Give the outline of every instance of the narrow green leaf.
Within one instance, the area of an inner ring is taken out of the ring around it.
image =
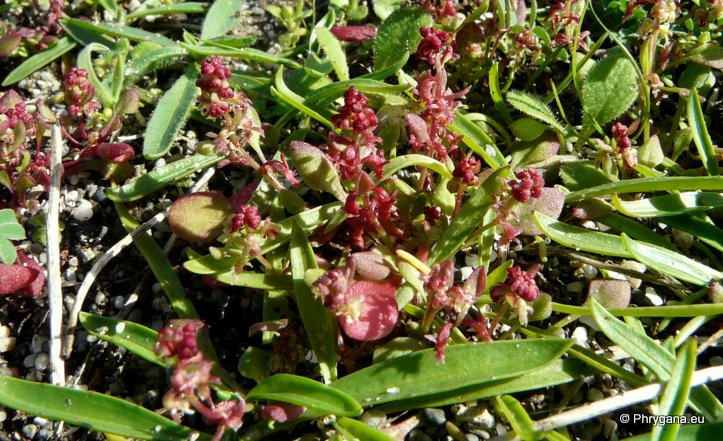
[[[52,47],[27,59],[6,76],[1,86],[6,87],[16,83],[32,74],[76,47],[76,43],[67,37],[63,37]]]
[[[395,94],[402,93],[410,89],[411,86],[404,84],[395,85],[382,82],[378,80],[358,77],[347,81],[339,81],[331,83],[309,93],[304,100],[304,104],[313,103],[318,103],[321,105],[331,102],[340,97],[351,87],[355,87],[358,91],[366,93],[387,94]]]
[[[396,157],[388,161],[383,168],[384,172],[383,179],[387,179],[394,175],[398,171],[403,168],[415,166],[422,166],[430,169],[436,172],[446,179],[452,179],[452,173],[447,169],[445,165],[438,161],[425,155],[417,154],[409,154]]]
[[[255,383],[260,383],[269,376],[270,372],[271,354],[264,350],[254,347],[249,347],[240,357],[238,365],[238,370],[240,374],[257,382]]]
[[[500,88],[499,75],[499,64],[495,62],[491,67],[488,74],[488,79],[490,94],[495,105],[498,111],[508,125],[513,122],[512,118],[505,104],[502,92]]]
[[[634,65],[624,54],[611,55],[594,64],[587,74],[582,82],[582,100],[585,110],[585,125],[589,127],[593,126],[591,119],[601,125],[608,123],[626,111],[636,100],[638,93],[637,79]]]
[[[373,2],[373,10],[375,14],[379,19],[384,20],[391,14],[395,11],[399,9],[404,2],[404,0],[377,0]]]
[[[153,42],[162,46],[176,46],[176,42],[157,33],[149,32],[141,29],[114,23],[93,23],[86,21],[68,17],[67,16],[62,19],[62,23],[66,23],[77,27],[86,29],[88,31],[95,32],[121,38],[126,38],[132,41],[139,42],[148,41]]]
[[[96,42],[107,47],[112,51],[116,50],[117,46],[115,40],[105,35],[78,25],[74,22],[69,22],[61,18],[60,24],[66,33],[77,43],[82,46],[86,46]]]
[[[312,411],[340,416],[359,416],[362,412],[362,406],[351,397],[339,390],[305,377],[286,374],[277,374],[269,377],[248,392],[247,400],[268,400],[289,403],[304,407]]]
[[[146,174],[141,176],[122,186],[110,189],[106,193],[109,199],[116,202],[129,202],[137,200],[174,182],[198,171],[202,170],[215,164],[222,160],[223,156],[209,156],[197,154],[173,162],[162,167],[157,168]]]
[[[341,81],[345,81],[349,80],[349,70],[347,65],[346,56],[338,39],[327,29],[321,26],[315,28],[315,30],[318,41],[327,57],[330,61],[339,80]]]
[[[280,66],[275,76],[275,85],[276,89],[272,89],[272,94],[275,90],[281,99],[286,103],[319,122],[330,128],[333,127],[332,123],[326,116],[322,116],[322,113],[326,113],[330,117],[326,111],[313,109],[304,103],[304,99],[289,89],[284,82],[283,75],[284,69]]]
[[[176,63],[186,55],[186,51],[182,48],[174,46],[175,47],[159,47],[155,49],[149,49],[142,52],[134,54],[127,73],[128,80],[132,85],[149,72],[156,72],[172,65]]]
[[[624,201],[619,199],[616,194],[613,194],[612,202],[616,209],[627,216],[640,218],[663,217],[677,215],[690,212],[709,210],[723,206],[723,197],[720,193],[696,191],[697,192],[685,192],[654,197],[630,201]]]
[[[509,167],[503,167],[496,170],[486,178],[475,192],[462,206],[458,214],[452,221],[449,226],[432,248],[429,258],[429,266],[443,261],[452,257],[477,229],[482,227],[481,222],[499,189],[503,184],[499,178],[508,178],[512,175]]]
[[[692,129],[693,138],[704,166],[709,176],[718,176],[720,173],[717,156],[706,125],[698,93],[696,89],[692,89],[688,100],[687,111],[688,122]]]
[[[194,66],[189,66],[183,76],[179,77],[170,89],[159,100],[148,124],[144,139],[143,154],[148,159],[157,159],[166,154],[173,144],[179,132],[185,123],[196,98],[200,90],[195,84],[198,74]]]
[[[541,99],[523,91],[509,91],[506,96],[508,103],[520,111],[531,117],[543,122],[560,131],[563,131],[563,127],[549,108]]]
[[[208,11],[203,23],[201,33],[201,39],[208,40],[224,35],[230,31],[237,23],[239,18],[238,16],[243,6],[243,0],[216,0]]]
[[[154,350],[154,346],[158,336],[158,332],[136,323],[98,315],[81,312],[79,317],[79,321],[90,334],[97,337],[102,340],[109,342],[126,349],[132,353],[152,363],[166,367],[171,365],[155,354]]]
[[[673,354],[647,336],[636,329],[617,319],[597,302],[591,298],[590,306],[593,318],[608,338],[618,345],[634,359],[651,370],[660,381],[669,381],[675,361]],[[704,414],[705,418],[713,420],[723,412],[723,407],[716,397],[704,385],[694,389],[691,393],[691,401],[698,407],[698,411]]]
[[[14,210],[8,208],[0,210],[0,237],[11,240],[22,240],[26,237],[24,228],[18,223]]]
[[[185,290],[178,276],[168,259],[155,241],[152,236],[145,234],[138,234],[132,240],[145,259],[149,267],[155,276],[166,295],[172,308],[178,317],[183,318],[199,318],[198,314],[193,304],[185,295]],[[136,220],[131,215],[127,208],[122,204],[115,202],[115,208],[123,226],[127,232],[131,232],[140,226]]]
[[[231,273],[220,274],[217,278],[217,280],[230,285],[263,290],[294,290],[293,279],[287,275],[279,275],[243,272],[239,274]]]
[[[594,197],[609,195],[613,194],[662,191],[686,191],[690,190],[699,191],[723,191],[723,177],[717,176],[705,177],[701,176],[689,177],[665,176],[667,177],[642,178],[632,179],[605,184],[594,187],[571,192],[566,195],[566,202],[573,202]]]
[[[116,0],[98,0],[98,2],[102,5],[104,9],[110,13],[114,17],[118,18],[122,10],[121,9],[117,3]]]
[[[365,441],[392,441],[396,440],[380,430],[366,424],[360,421],[346,417],[337,418],[337,425],[342,429],[358,439]]]
[[[666,217],[665,223],[670,226],[693,235],[700,240],[713,247],[719,251],[723,252],[723,229],[719,228],[713,224],[697,217],[689,215]]]
[[[543,438],[543,434],[536,430],[533,421],[520,402],[513,397],[508,395],[495,397],[495,408],[499,414],[503,415],[507,419],[515,433],[516,436],[525,441],[535,441]]]
[[[554,241],[560,244],[578,251],[585,251],[603,255],[630,258],[634,256],[626,249],[620,237],[615,235],[588,230],[580,227],[572,226],[556,220],[540,212],[536,212],[532,215],[538,227],[544,234]]]
[[[130,21],[139,18],[152,15],[162,15],[185,14],[196,14],[205,13],[208,9],[207,3],[199,2],[183,2],[174,4],[145,9],[133,12],[125,16],[126,21]]]
[[[306,270],[317,267],[313,251],[305,233],[298,225],[293,224],[291,234],[291,240],[289,252],[296,299],[302,321],[313,351],[319,363],[322,375],[327,383],[336,379],[336,323],[332,322],[332,318],[321,300],[315,296],[305,282],[304,277]]]
[[[195,55],[204,56],[217,56],[237,58],[239,59],[264,63],[268,63],[284,65],[293,68],[302,68],[300,64],[287,58],[278,55],[272,54],[253,48],[236,48],[228,46],[220,47],[205,45],[194,45],[181,42],[178,45]]]
[[[663,391],[658,410],[658,415],[683,415],[691,388],[692,378],[695,371],[696,361],[696,339],[691,339],[680,350],[672,370],[670,378]],[[653,425],[651,441],[675,441],[680,427],[679,423],[673,422],[668,424]]]
[[[186,439],[192,435],[203,441],[212,439],[209,435],[193,431],[189,428],[176,423],[156,413],[122,399],[98,393],[27,381],[6,376],[0,376],[0,401],[3,405],[29,414],[84,427],[100,432],[105,432],[136,439],[160,441],[175,441]]]
[[[492,139],[478,126],[463,114],[455,110],[455,120],[448,126],[456,133],[463,136],[463,143],[478,155],[491,167],[496,169],[507,163],[505,158],[499,150]]]
[[[560,339],[530,339],[513,341],[496,341],[488,343],[450,345],[446,350],[445,362],[441,364],[436,361],[435,349],[428,349],[386,360],[346,376],[334,382],[331,386],[348,394],[364,406],[371,406],[415,398],[421,400],[473,386],[486,384],[516,377],[543,367],[556,359],[571,346],[572,341]],[[412,407],[415,403],[409,402]]]
[[[597,216],[596,221],[600,222],[622,233],[625,233],[632,238],[665,248],[676,250],[675,246],[666,238],[661,236],[654,231],[648,228],[642,224],[636,221],[614,213],[598,217]]]
[[[458,403],[463,403],[504,394],[509,394],[534,390],[572,382],[578,379],[598,372],[590,366],[577,359],[569,358],[563,360],[559,359],[519,376],[503,380],[486,382],[431,395],[427,397],[417,397],[404,400],[394,400],[378,407],[387,412],[395,412],[417,408],[442,407]]]
[[[375,71],[379,71],[396,63],[400,60],[407,60],[410,53],[415,52],[422,38],[419,32],[420,28],[433,26],[432,18],[423,8],[402,8],[391,13],[378,28],[378,33],[374,41],[374,57]]]
[[[622,242],[625,247],[635,259],[646,265],[646,266],[669,276],[701,286],[706,286],[713,279],[719,280],[723,277],[723,273],[715,270],[694,260],[676,252],[660,247],[633,240],[624,233],[621,236]]]
[[[606,310],[611,314],[615,316],[650,317],[676,317],[681,318],[686,317],[711,316],[723,314],[723,304],[714,304],[707,303],[703,304],[687,304],[646,307],[624,308],[611,308]],[[583,315],[590,315],[590,309],[586,307],[561,304],[553,302],[552,307],[554,311],[566,314]]]
[[[111,90],[97,77],[91,57],[92,52],[109,52],[110,49],[98,43],[92,43],[83,48],[78,55],[77,63],[79,68],[85,69],[88,74],[88,79],[94,87],[96,96],[104,106],[111,107],[115,104]]]
[[[723,422],[712,422],[714,423],[702,424],[693,424],[683,425],[678,432],[676,439],[678,441],[706,441],[718,439],[723,431]],[[651,437],[651,433],[647,433],[628,438],[622,441],[650,441]]]

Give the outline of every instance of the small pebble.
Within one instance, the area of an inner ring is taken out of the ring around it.
[[[27,368],[35,367],[34,366],[35,362],[36,354],[31,354],[27,356],[26,356],[23,361],[23,366]]]
[[[106,303],[107,299],[105,294],[101,292],[98,292],[95,297],[95,304],[99,306],[104,306]]]
[[[31,344],[31,352],[34,353],[38,353],[42,351],[43,351],[43,347],[48,340],[45,336],[38,334],[37,334],[32,337]]]
[[[15,348],[16,344],[16,338],[14,337],[0,337],[0,353],[11,351]]]
[[[572,337],[576,342],[579,345],[586,348],[589,348],[588,339],[588,333],[586,328],[582,326],[577,326],[572,334]]]
[[[422,411],[424,417],[429,424],[436,426],[441,426],[445,424],[446,420],[446,416],[444,410],[440,409],[432,408],[427,408]]]
[[[0,409],[0,423],[5,421],[7,418],[7,413],[5,411],[1,411]]]
[[[495,425],[495,417],[484,407],[472,407],[468,408],[458,415],[457,415],[455,419],[460,422],[473,424],[476,426],[486,429],[492,429]]]
[[[588,390],[587,394],[587,398],[592,401],[598,401],[604,398],[604,394],[603,393],[600,389],[596,388],[592,388]]]
[[[473,272],[474,270],[473,268],[469,266],[465,266],[465,267],[460,268],[461,275],[461,279],[463,280],[467,280]]]
[[[68,265],[71,267],[78,267],[79,262],[77,257],[75,255],[68,260]]]
[[[591,265],[587,264],[586,263],[583,267],[583,275],[586,280],[590,280],[596,277],[598,273],[598,272],[597,268]]]
[[[479,441],[479,437],[477,435],[469,433],[465,434],[465,440],[468,441]]]
[[[651,287],[647,287],[645,290],[645,296],[648,301],[654,306],[661,306],[664,304],[664,300],[656,293],[655,289]]]
[[[647,267],[640,262],[627,260],[623,260],[621,263],[621,266],[626,268],[632,270],[643,273],[647,270]],[[630,284],[632,289],[638,289],[641,285],[642,281],[641,280],[628,275],[624,275],[624,277]]]
[[[0,324],[0,337],[6,337],[10,336],[10,331],[9,327]]]
[[[24,426],[23,425],[22,432],[28,439],[30,439],[34,438],[38,430],[38,427],[33,424],[28,424]]]
[[[97,201],[98,202],[103,202],[107,197],[104,190],[102,189],[97,189],[93,195],[93,199]]]
[[[113,306],[117,309],[121,309],[124,305],[125,304],[125,300],[123,296],[120,295],[113,298]]]
[[[382,410],[371,409],[363,414],[360,419],[363,422],[371,427],[380,428],[384,426],[387,418],[387,416]]]
[[[466,265],[473,268],[473,269],[478,267],[478,259],[479,259],[478,255],[474,254],[470,254],[465,256],[465,265]]]
[[[78,221],[83,222],[87,221],[91,219],[93,215],[93,206],[91,202],[85,199],[80,199],[77,207],[72,210],[72,215],[74,219]]]
[[[503,424],[499,423],[498,423],[495,428],[496,428],[497,434],[501,437],[507,433],[507,429]]]
[[[431,437],[422,431],[418,429],[414,429],[409,433],[408,440],[409,441],[433,441],[432,437]]]

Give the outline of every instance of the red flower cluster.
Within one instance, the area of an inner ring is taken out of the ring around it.
[[[454,0],[425,0],[424,7],[434,18],[438,21],[442,19],[454,17],[456,14],[456,8]]]
[[[83,114],[88,115],[92,114],[100,108],[100,104],[93,100],[95,91],[94,87],[88,79],[88,72],[84,69],[73,67],[65,74],[63,86],[68,113],[72,117],[79,117]]]
[[[616,122],[611,129],[613,138],[615,141],[616,147],[616,153],[621,155],[627,167],[634,168],[637,164],[637,154],[635,150],[631,148],[632,144],[628,136],[635,130],[619,122]]]
[[[262,221],[262,219],[258,212],[258,207],[254,205],[247,205],[243,204],[237,209],[237,213],[233,215],[232,219],[231,230],[235,232],[245,226],[252,231],[258,229]]]
[[[453,173],[453,177],[468,185],[477,181],[477,174],[480,173],[481,167],[481,163],[475,156],[469,156],[471,157],[461,159],[459,163],[455,168]]]
[[[201,62],[201,77],[197,79],[195,84],[202,90],[199,107],[204,114],[212,118],[217,118],[222,116],[228,112],[232,104],[239,98],[229,85],[228,80],[231,76],[231,70],[223,64],[221,58],[215,56]]]
[[[174,419],[180,419],[181,414],[197,411],[203,416],[206,423],[218,425],[213,440],[217,441],[221,439],[226,428],[237,429],[242,426],[245,409],[245,403],[242,399],[238,401],[232,399],[214,403],[211,393],[211,384],[221,384],[220,378],[212,374],[212,364],[198,347],[198,339],[207,337],[205,324],[199,320],[177,319],[169,322],[160,332],[154,349],[157,355],[167,359],[174,356],[177,363],[171,378],[172,389],[163,396],[163,406],[173,412]]]
[[[540,295],[540,291],[534,279],[539,267],[534,267],[524,272],[519,266],[516,265],[509,269],[505,282],[492,288],[490,294],[493,300],[497,303],[502,303],[506,298],[510,298],[514,303],[518,299],[522,299],[526,301],[534,301]]]
[[[437,63],[442,64],[460,57],[454,53],[453,47],[454,45],[454,36],[442,30],[438,30],[433,27],[421,28],[418,30],[423,38],[417,49],[416,56],[427,63],[431,66],[435,66]]]
[[[363,238],[365,232],[379,235],[390,234],[400,238],[403,237],[403,232],[392,222],[398,216],[396,205],[396,191],[390,194],[383,188],[375,184],[365,172],[360,181],[358,188],[349,194],[343,207],[344,211],[348,214],[347,223],[352,229],[351,238],[352,245],[359,249],[365,249]]]
[[[518,170],[515,174],[517,179],[508,181],[511,192],[515,200],[522,203],[526,202],[531,198],[539,198],[541,195],[541,191],[545,184],[545,182],[540,172],[535,169],[527,168],[529,169]]]

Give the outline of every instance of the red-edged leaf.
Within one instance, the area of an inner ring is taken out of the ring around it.
[[[350,25],[348,26],[335,26],[331,28],[332,34],[339,40],[347,42],[359,42],[369,40],[377,36],[377,30],[374,26],[366,25]]]
[[[118,142],[120,143],[103,143],[99,144],[96,150],[96,155],[104,160],[115,163],[122,163],[131,160],[136,156],[133,147],[126,143]]]

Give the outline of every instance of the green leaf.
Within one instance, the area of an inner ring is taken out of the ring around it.
[[[534,390],[572,382],[580,378],[596,373],[597,371],[587,364],[575,359],[569,358],[563,360],[559,359],[519,376],[503,380],[486,382],[435,394],[428,397],[418,397],[393,401],[382,405],[378,408],[388,412],[395,412],[415,408],[442,407],[457,403],[467,402],[504,394],[509,394]]]
[[[676,438],[677,441],[708,441],[718,439],[723,431],[723,422],[713,422],[715,423],[701,424],[690,424],[682,426],[678,432]],[[624,441],[649,441],[651,438],[651,433],[648,433],[625,439]]]
[[[723,229],[717,227],[711,223],[690,215],[681,215],[666,218],[665,223],[670,226],[693,235],[700,240],[722,252],[723,252]]]
[[[586,110],[585,117],[585,125],[589,127],[593,125],[591,119],[601,126],[611,121],[627,110],[636,101],[638,90],[635,67],[631,61],[621,53],[608,56],[595,64],[589,71],[582,82],[582,102]]]
[[[478,126],[463,114],[458,111],[454,111],[455,119],[448,127],[456,133],[463,136],[463,143],[478,155],[491,167],[496,169],[507,163],[505,158],[499,150],[492,139]]]
[[[85,69],[88,74],[88,79],[95,89],[95,95],[100,100],[104,107],[112,107],[115,103],[110,89],[97,77],[91,57],[92,52],[109,52],[110,49],[98,43],[92,43],[83,48],[78,55],[77,63],[79,68]]]
[[[368,441],[392,441],[396,440],[382,431],[357,420],[346,417],[337,418],[337,426],[359,440]]]
[[[640,218],[663,217],[672,216],[686,213],[713,209],[723,207],[723,196],[719,193],[697,191],[695,192],[686,192],[629,201],[620,200],[614,193],[612,202],[616,209],[627,216]]]
[[[513,397],[508,395],[495,397],[495,408],[497,412],[506,418],[514,431],[516,436],[525,441],[536,441],[543,438],[543,434],[535,429],[534,423],[520,402]]]
[[[378,33],[374,41],[374,70],[379,71],[403,59],[408,59],[410,53],[415,52],[422,38],[419,32],[419,28],[432,26],[433,22],[432,18],[423,8],[403,8],[392,12],[381,25],[378,29]]]
[[[723,177],[717,176],[706,177],[702,176],[688,177],[667,176],[660,177],[629,179],[571,192],[566,195],[566,201],[568,203],[599,196],[610,195],[614,193],[630,193],[663,191],[685,191],[689,190],[702,191],[723,191]]]
[[[662,273],[678,279],[702,286],[708,285],[711,279],[719,280],[723,277],[722,273],[674,251],[660,247],[633,240],[623,233],[621,237],[623,244],[633,257],[648,267]]]
[[[329,103],[342,96],[350,87],[354,87],[361,92],[375,94],[398,94],[409,90],[411,86],[404,84],[392,85],[394,84],[388,84],[378,80],[358,77],[347,81],[339,81],[331,83],[309,93],[304,100],[304,104],[315,103],[322,105]]]
[[[670,378],[663,391],[658,410],[658,415],[683,415],[691,388],[692,378],[695,371],[696,361],[696,339],[691,339],[680,350],[672,370]],[[652,441],[675,441],[681,424],[673,422],[674,423],[654,425],[651,438]]]
[[[592,298],[590,304],[592,315],[599,327],[608,338],[618,345],[634,359],[648,368],[661,381],[669,381],[675,361],[673,354],[643,333],[621,321],[617,319]],[[704,414],[706,419],[714,419],[723,412],[723,407],[714,395],[704,385],[692,390],[691,401],[698,407],[700,412]]]
[[[131,41],[140,42],[146,41],[153,42],[162,46],[175,46],[176,42],[157,33],[149,32],[141,29],[114,23],[92,23],[87,21],[71,18],[66,16],[61,19],[61,24],[66,25],[71,25],[77,28],[82,28],[91,32],[95,32],[121,38],[126,38]]]
[[[423,400],[454,391],[461,391],[468,387],[487,384],[513,378],[541,368],[561,356],[571,346],[572,341],[560,339],[529,339],[512,341],[497,341],[486,343],[450,345],[446,350],[445,362],[441,364],[437,361],[434,349],[428,349],[389,359],[348,375],[334,382],[331,386],[348,394],[364,406],[371,406],[408,399]],[[408,401],[410,408],[414,408],[414,401]]]
[[[170,89],[160,99],[149,121],[144,139],[143,154],[148,159],[157,159],[166,154],[173,144],[179,132],[185,123],[197,96],[201,91],[195,84],[198,74],[194,66],[189,66],[183,76],[179,77]]]
[[[542,213],[536,212],[533,216],[537,225],[544,234],[552,240],[565,246],[580,251],[580,250],[604,255],[628,258],[633,258],[632,254],[626,249],[620,237],[615,235],[588,230],[580,227],[572,226],[556,220]]]
[[[104,341],[109,342],[126,349],[132,353],[152,363],[169,368],[172,365],[154,353],[154,346],[159,334],[151,329],[136,323],[98,315],[80,312],[79,320],[88,333]]]
[[[332,116],[327,112],[321,109],[314,109],[306,104],[305,103],[303,98],[289,89],[286,85],[283,78],[283,67],[279,67],[275,76],[275,89],[272,87],[272,94],[276,93],[281,100],[298,110],[328,127],[332,129],[333,125],[329,119]]]
[[[137,200],[191,174],[211,166],[222,160],[223,156],[209,156],[197,154],[179,160],[153,170],[120,187],[112,188],[106,192],[108,198],[116,202],[129,202]]]
[[[345,81],[349,80],[349,70],[347,65],[346,56],[339,41],[329,30],[319,25],[315,30],[318,41],[327,57],[330,61],[339,80],[341,81]]]
[[[156,72],[171,66],[176,63],[186,55],[186,51],[178,46],[168,47],[158,47],[154,45],[155,49],[147,49],[140,51],[136,48],[133,55],[127,75],[129,83],[133,84],[150,72]]]
[[[208,9],[208,4],[201,2],[183,2],[174,4],[160,6],[146,9],[138,10],[126,15],[125,18],[128,21],[147,16],[154,15],[192,14],[198,14],[205,13]]]
[[[271,354],[264,350],[254,347],[248,347],[241,356],[238,365],[238,370],[240,374],[255,381],[256,383],[260,383],[269,376],[270,370]]]
[[[239,19],[238,16],[243,6],[243,0],[216,0],[208,11],[203,23],[201,33],[201,39],[207,40],[215,38],[226,34],[235,26]]]
[[[320,298],[316,297],[304,280],[305,270],[317,267],[315,256],[307,237],[303,230],[297,224],[293,224],[291,234],[291,241],[289,250],[296,300],[302,321],[313,351],[319,363],[322,374],[326,383],[336,379],[336,338],[337,334],[336,325]]]
[[[294,404],[325,415],[330,414],[340,416],[359,416],[362,412],[362,406],[351,397],[339,390],[305,377],[286,374],[277,374],[269,377],[248,392],[247,399],[252,401],[257,400],[266,400],[277,401]]]
[[[452,173],[447,169],[445,165],[438,161],[425,155],[417,154],[408,154],[406,155],[396,157],[390,160],[384,165],[383,170],[384,172],[383,179],[387,179],[403,168],[415,166],[422,166],[430,169],[436,172],[446,179],[452,179]]]
[[[559,131],[563,131],[563,128],[555,116],[545,103],[540,99],[524,91],[511,91],[506,94],[507,102],[515,108],[529,116],[545,123]]]
[[[106,432],[130,438],[159,441],[176,441],[187,438],[193,434],[199,436],[199,440],[207,441],[212,438],[206,434],[194,432],[189,428],[176,423],[156,413],[122,399],[98,393],[17,379],[6,376],[0,376],[0,401],[3,405],[29,414],[84,427],[100,432]]]
[[[611,182],[610,178],[606,175],[594,161],[590,160],[578,160],[570,162],[566,162],[561,165],[560,175],[566,188],[572,191],[584,190],[590,188],[607,184]]]
[[[1,86],[9,86],[16,83],[32,74],[76,47],[76,43],[67,37],[63,37],[52,47],[27,59],[6,76]]]
[[[375,14],[379,19],[384,20],[395,11],[399,9],[405,0],[375,0],[373,3],[373,10]]]
[[[103,7],[107,12],[111,13],[111,15],[117,18],[118,18],[122,10],[117,3],[116,0],[98,0],[98,1]]]
[[[243,272],[238,274],[228,272],[223,274],[218,275],[217,280],[230,285],[263,290],[276,290],[285,291],[294,289],[293,281],[291,277],[287,275],[279,275],[247,272]]]
[[[193,54],[204,57],[209,56],[215,56],[230,57],[245,60],[266,63],[279,64],[287,66],[291,68],[302,68],[300,64],[287,58],[278,55],[272,54],[253,48],[237,48],[229,46],[219,47],[206,44],[202,45],[194,45],[181,42],[178,45]]]
[[[639,240],[668,249],[675,250],[675,246],[671,243],[669,239],[659,235],[654,231],[648,228],[644,225],[636,221],[614,213],[611,213],[603,216],[596,217],[596,221],[600,222],[622,233],[625,233],[634,239]]]
[[[2,209],[0,212],[0,260],[3,264],[8,265],[14,264],[17,257],[17,253],[15,247],[10,241],[13,240],[21,240],[26,238],[25,231],[21,225],[17,221],[14,210],[10,209]]]
[[[475,192],[462,206],[458,214],[452,221],[440,238],[434,245],[430,253],[428,265],[433,265],[448,259],[453,256],[477,229],[482,227],[481,222],[490,206],[494,196],[498,194],[500,188],[503,184],[499,178],[509,178],[513,175],[508,167],[503,167],[497,169],[485,179]]]
[[[717,156],[704,119],[704,115],[701,106],[699,97],[696,89],[692,89],[688,100],[687,111],[687,116],[689,124],[692,129],[693,138],[704,166],[709,176],[718,176],[720,172]]]
[[[185,290],[178,276],[170,262],[162,250],[155,241],[152,236],[145,234],[138,234],[133,239],[134,243],[143,256],[167,297],[171,306],[178,317],[183,318],[199,318],[198,314],[193,304],[185,295]],[[117,213],[125,230],[129,233],[140,226],[136,220],[131,215],[127,208],[116,201],[114,205]]]

